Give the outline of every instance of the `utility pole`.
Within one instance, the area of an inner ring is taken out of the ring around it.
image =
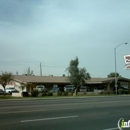
[[[42,66],[40,62],[40,76],[42,76]]]

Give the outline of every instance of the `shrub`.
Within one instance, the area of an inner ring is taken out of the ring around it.
[[[105,93],[102,91],[98,93],[101,94],[101,95]]]
[[[49,94],[47,92],[43,91],[42,94],[42,96],[47,96]]]
[[[123,89],[119,89],[118,92],[119,94],[123,94],[124,92],[124,90]]]
[[[61,96],[62,95],[62,91],[59,90],[57,94],[59,95],[57,96]]]
[[[105,93],[109,95],[111,93],[109,91],[105,91],[107,92]]]
[[[109,94],[109,91],[102,91],[100,92],[99,93],[99,94],[104,95],[105,94]]]
[[[83,95],[86,95],[87,93],[88,92],[84,92]]]
[[[68,92],[66,91],[64,91],[64,96],[67,96],[68,94]]]
[[[28,97],[28,92],[22,92],[22,96],[24,97]]]
[[[31,93],[32,97],[37,97],[39,93],[38,90],[33,90]]]
[[[124,90],[125,95],[126,94],[129,94],[129,90]]]
[[[49,96],[53,96],[53,93],[52,92],[48,92],[47,96],[48,95]]]
[[[110,91],[110,94],[115,94],[115,92],[114,91]]]

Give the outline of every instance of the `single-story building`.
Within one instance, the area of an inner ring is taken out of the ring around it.
[[[115,92],[115,77],[111,77],[113,78],[92,78],[88,80],[86,80],[86,82],[87,88],[89,92],[98,92],[102,91],[102,90],[111,92]],[[125,89],[129,89],[130,87],[130,79],[122,77],[118,77],[117,80],[118,78],[117,86],[118,84],[118,89],[121,88]]]
[[[19,75],[15,75],[14,74],[13,79],[11,82],[10,81],[6,87],[14,87],[20,91],[21,91],[19,87],[21,84],[22,83],[26,83],[28,84],[24,91],[30,92],[38,85],[45,85],[48,90],[49,90],[53,87],[57,86],[58,87],[63,87],[69,84],[71,84],[70,83],[67,78],[68,77],[52,76],[31,76]],[[114,92],[115,90],[115,79],[114,77],[112,78],[93,78],[86,80],[84,85],[87,86],[87,92],[96,92],[105,91]],[[129,79],[122,77],[118,77],[118,88],[122,88],[126,89],[130,88],[130,79]],[[0,87],[1,88],[2,88],[1,84]]]

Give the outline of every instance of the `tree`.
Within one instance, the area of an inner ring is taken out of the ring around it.
[[[63,74],[62,77],[65,77],[65,74]]]
[[[30,76],[34,76],[33,71],[30,70],[30,67],[29,66],[25,73],[25,74],[22,75]]]
[[[90,79],[91,78],[89,72],[88,74],[85,68],[80,68],[78,67],[79,63],[78,57],[76,57],[76,59],[70,61],[70,65],[69,66],[66,70],[68,71],[69,75],[68,74],[68,79],[70,82],[70,84],[74,85],[75,88],[73,96],[75,96],[77,92],[79,86],[83,85],[85,83],[85,79]]]
[[[115,72],[112,72],[108,75],[107,76],[108,78],[113,77],[115,77]],[[118,73],[116,73],[116,77],[120,77],[121,75]]]
[[[13,78],[12,73],[2,72],[2,75],[0,77],[0,83],[3,87],[5,91],[6,84],[7,85]]]

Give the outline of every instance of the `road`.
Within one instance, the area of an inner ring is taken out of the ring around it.
[[[117,123],[120,118],[124,118],[126,122],[127,121],[130,120],[130,97],[128,96],[111,96],[107,97],[91,97],[83,98],[51,99],[44,99],[12,100],[0,100],[0,130],[118,130],[117,125]]]

